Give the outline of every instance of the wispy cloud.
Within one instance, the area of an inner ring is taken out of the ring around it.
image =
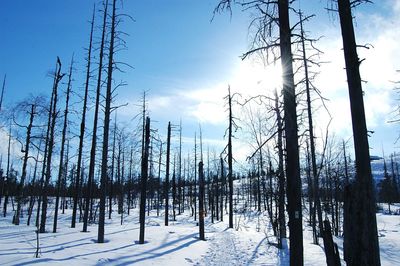
[[[239,93],[245,98],[258,95],[270,95],[275,89],[281,87],[281,79],[280,66],[270,66],[266,67],[256,59],[242,61],[238,59],[234,63],[230,62],[228,76],[224,76],[217,80],[210,81],[205,78],[196,84],[190,83],[183,78],[175,88],[169,87],[156,95],[149,94],[149,107],[152,115],[158,119],[177,119],[181,118],[185,121],[198,121],[191,123],[215,126],[221,131],[226,127],[227,121],[226,105],[224,98],[227,94],[227,89],[230,85],[232,93]],[[373,14],[369,13],[359,13],[364,10],[357,11],[356,31],[358,44],[362,45],[367,44],[370,49],[359,48],[358,52],[361,59],[366,59],[361,65],[361,73],[363,80],[368,81],[362,85],[365,93],[365,107],[368,127],[379,130],[385,128],[390,113],[394,108],[393,85],[392,81],[399,78],[396,74],[396,69],[400,69],[398,62],[400,52],[397,48],[398,38],[400,34],[400,0],[390,1],[390,12]],[[350,108],[347,85],[341,35],[338,20],[332,23],[320,26],[321,32],[312,32],[313,35],[326,36],[319,41],[318,46],[324,53],[321,57],[321,61],[327,62],[317,70],[314,66],[311,70],[320,72],[314,83],[324,96],[329,99],[326,104],[333,118],[330,127],[330,131],[346,139],[352,135]],[[324,133],[326,125],[330,120],[329,114],[314,102],[316,132]],[[239,145],[242,156],[249,150],[248,145]],[[377,141],[394,141],[386,139]],[[219,132],[221,136],[224,132]]]
[[[399,69],[398,58],[400,57],[400,53],[397,48],[398,38],[400,35],[400,23],[398,20],[400,13],[400,1],[396,0],[396,3],[388,9],[386,13],[375,14],[356,12],[357,21],[355,29],[357,37],[357,41],[359,45],[365,45],[370,49],[358,48],[359,59],[363,60],[360,70],[363,81],[364,99],[367,123],[368,128],[373,129],[384,130],[389,117],[390,112],[394,109],[393,90],[394,86],[393,81],[400,77],[396,74],[396,69]],[[322,92],[324,96],[331,100],[326,103],[333,118],[330,130],[342,136],[352,136],[351,126],[350,107],[345,72],[345,66],[340,31],[334,24],[329,27],[325,28],[321,35],[327,36],[320,41],[319,46],[323,51],[322,60],[330,63],[323,64],[316,82],[317,86]],[[316,119],[322,122],[328,119],[327,114],[321,113]],[[394,139],[379,140],[372,137],[371,141],[387,142],[393,143]],[[390,0],[385,3],[394,4]]]
[[[171,115],[178,114],[188,119],[193,119],[201,123],[216,125],[225,124],[227,119],[226,108],[226,102],[224,98],[228,93],[228,85],[231,89],[231,93],[238,93],[245,99],[252,96],[270,94],[275,88],[280,86],[281,82],[281,76],[279,66],[271,66],[265,67],[258,62],[245,60],[247,61],[239,61],[233,68],[231,77],[222,77],[220,81],[216,84],[203,84],[199,85],[194,88],[188,86],[187,89],[179,89],[171,90],[162,95],[151,96],[149,102],[153,113],[161,115],[166,112]]]

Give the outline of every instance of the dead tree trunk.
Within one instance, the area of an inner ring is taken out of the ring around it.
[[[346,146],[344,140],[343,141],[343,145],[342,143],[343,149],[343,154],[344,164],[345,170],[344,168],[345,180],[345,185],[348,185],[349,183],[349,178],[348,165],[346,151]]]
[[[273,208],[274,197],[273,184],[274,173],[271,160],[269,160],[269,166],[267,176],[269,180],[268,185],[269,183],[268,190],[266,191],[270,192],[268,194],[269,198],[267,201],[267,210],[271,226],[272,226],[274,236],[277,236],[277,232],[278,230],[276,221],[274,217]],[[278,238],[278,247],[282,246],[281,239],[279,235]]]
[[[122,175],[121,172],[122,158],[122,132],[119,132],[118,141],[118,151],[116,161],[117,159],[116,180],[116,195],[118,207],[117,206],[118,214],[121,214],[122,210],[122,189],[121,185],[122,185],[121,179]],[[115,121],[116,123],[116,118]]]
[[[145,137],[144,150],[141,167],[141,186],[140,209],[140,218],[139,216],[140,227],[139,244],[144,244],[145,230],[145,211],[147,186],[148,172],[149,149],[150,143],[150,118],[148,117],[146,118],[145,133]]]
[[[260,212],[261,212],[261,201],[262,203],[261,196],[261,179],[263,171],[263,160],[262,149],[260,149],[259,152],[259,170],[257,176],[257,211]],[[261,129],[260,131],[260,141],[261,139]],[[260,126],[261,128],[261,125]]]
[[[228,171],[229,193],[229,228],[233,228],[233,167],[232,163],[233,159],[232,152],[232,129],[233,125],[232,104],[232,98],[230,90],[230,88],[228,88],[228,98],[229,118],[228,139]]]
[[[196,199],[197,189],[197,137],[195,132],[195,136],[194,157],[194,176],[193,193],[194,215],[194,219],[196,222],[197,216],[197,203]]]
[[[101,171],[100,192],[99,220],[98,233],[98,243],[104,243],[105,202],[106,198],[106,188],[108,173],[108,148],[109,138],[110,116],[111,111],[112,91],[112,78],[114,59],[113,61],[114,53],[115,30],[116,26],[116,0],[113,0],[112,10],[110,39],[108,68],[107,75],[107,87],[105,99],[104,118],[103,138],[102,157]]]
[[[29,155],[29,150],[31,138],[31,132],[33,124],[34,117],[36,113],[35,108],[36,110],[36,108],[35,104],[31,104],[31,109],[29,113],[30,117],[28,126],[27,127],[27,131],[25,144],[24,149],[24,156],[22,170],[21,176],[20,183],[17,190],[17,207],[13,222],[15,225],[19,225],[20,221],[21,205],[23,197],[23,193],[24,185],[26,177],[26,171]]]
[[[279,233],[278,244],[279,248],[282,248],[282,238],[286,238],[286,229],[285,206],[285,185],[284,164],[283,141],[283,126],[280,107],[279,106],[279,99],[277,91],[275,91],[275,108],[277,124],[277,137],[278,159],[278,189],[279,197],[278,195],[279,201],[278,199],[279,204],[278,208],[279,214],[278,213],[279,227]]]
[[[176,156],[174,156],[174,161],[173,166],[174,164],[172,179],[172,207],[173,217],[173,221],[176,221],[176,213],[175,209],[176,203]]]
[[[183,206],[184,201],[182,199],[182,123],[180,120],[179,135],[179,146],[178,173],[178,214],[179,216],[184,209]]]
[[[107,16],[108,0],[106,0],[104,6],[104,10],[102,30],[102,34],[100,46],[99,62],[98,71],[96,91],[95,107],[93,123],[93,128],[90,155],[89,171],[88,178],[88,186],[93,182],[95,171],[96,150],[97,142],[97,131],[98,117],[100,101],[100,95],[102,79],[103,64],[104,50],[105,37],[106,29]],[[88,197],[91,198],[91,190],[89,190]]]
[[[205,240],[204,227],[204,215],[205,217],[204,208],[204,181],[203,162],[201,161],[200,160],[198,168],[199,174],[199,193],[198,197],[199,203],[199,239],[201,240]]]
[[[158,162],[158,173],[157,196],[157,218],[159,215],[160,207],[161,189],[162,189],[161,184],[161,173],[162,155],[162,141],[160,141],[159,159]]]
[[[371,171],[368,139],[363,98],[363,94],[359,69],[360,62],[357,53],[357,46],[354,32],[351,9],[351,4],[349,0],[338,0],[338,6],[342,35],[350,102],[353,130],[353,136],[355,152],[356,176],[355,184],[351,192],[354,197],[355,212],[350,219],[345,216],[345,223],[351,223],[354,230],[346,232],[350,234],[343,236],[349,240],[344,248],[347,255],[346,262],[350,265],[380,265],[380,258],[375,209],[375,198]]]
[[[47,200],[48,192],[48,187],[51,177],[51,168],[52,156],[54,145],[54,137],[55,127],[57,115],[57,95],[58,85],[64,75],[60,73],[61,71],[61,62],[57,56],[57,63],[53,88],[53,100],[52,109],[50,110],[51,114],[51,121],[49,134],[48,145],[48,152],[46,162],[46,169],[45,180],[43,188],[43,198],[41,218],[40,227],[39,233],[45,233],[45,229],[47,216],[47,210],[48,198]]]
[[[0,113],[1,111],[3,100],[4,93],[6,81],[6,75],[4,75],[2,89],[0,99]],[[0,196],[2,196],[1,194]],[[0,202],[1,204],[1,200]]]
[[[36,185],[35,184],[36,180],[38,163],[39,159],[40,151],[42,143],[42,139],[40,139],[40,142],[39,142],[37,154],[35,160],[34,172],[33,177],[32,184]],[[28,213],[27,226],[31,225],[30,224],[31,217],[33,212],[33,208],[35,203],[35,195],[33,194],[31,195],[30,196],[30,200]]]
[[[93,33],[95,14],[95,6],[94,6],[92,19],[91,24],[91,28],[89,42],[87,61],[86,74],[85,89],[84,98],[80,128],[79,146],[80,156],[82,157],[83,140],[85,132],[86,118],[87,104],[88,96],[88,92],[90,80],[91,57],[92,47]],[[91,191],[92,181],[89,174],[87,185],[88,190],[86,193],[85,207],[84,211],[83,228],[83,232],[87,232],[88,217],[89,211],[89,205],[91,198]]]
[[[7,164],[6,175],[7,179],[3,184],[5,187],[4,196],[5,196],[3,208],[3,217],[6,217],[7,213],[7,209],[9,196],[8,185],[9,187],[10,169],[10,164],[11,146],[11,133],[12,125],[11,127],[11,122],[10,120],[9,131],[8,141],[7,156]]]
[[[130,213],[131,203],[132,197],[131,199],[132,193],[133,175],[133,146],[131,146],[130,155],[129,166],[129,170],[127,186],[128,191],[127,200],[127,214],[129,217]]]
[[[46,133],[45,141],[45,145],[43,157],[42,169],[41,173],[40,188],[42,192],[44,186],[45,180],[45,175],[47,159],[48,148],[49,138],[50,129],[51,117],[52,111],[51,113],[53,102],[54,94],[54,90],[53,90],[51,95],[50,102],[50,107],[48,113],[48,119]],[[37,231],[39,231],[39,226],[40,212],[43,195],[40,195],[38,200],[38,204],[36,216],[35,226],[37,227]]]
[[[284,105],[285,117],[284,115],[285,124],[286,150],[286,161],[287,191],[289,222],[290,250],[290,265],[303,265],[304,261],[303,256],[303,240],[301,194],[301,186],[297,126],[296,101],[296,97],[294,81],[293,67],[292,63],[293,59],[291,48],[291,30],[289,20],[289,5],[288,0],[279,0],[278,2],[280,45],[283,85]]]
[[[310,88],[309,79],[308,66],[305,47],[304,37],[303,22],[301,14],[300,15],[301,39],[302,47],[303,65],[304,63],[305,79],[306,91],[307,105],[308,127],[309,133],[310,145],[311,157],[312,175],[314,183],[313,182],[314,211],[317,211],[318,220],[319,228],[319,235],[321,235],[323,228],[322,213],[319,192],[319,179],[317,171],[316,157],[313,127],[313,123],[311,101]],[[314,244],[318,244],[318,237],[314,235]],[[313,225],[314,227],[317,221],[313,221]],[[317,230],[313,230],[314,233]]]
[[[113,138],[112,152],[111,159],[111,163],[110,172],[108,175],[109,198],[109,219],[111,219],[112,213],[112,207],[113,201],[112,203],[114,192],[114,178],[115,170],[114,172],[115,164],[116,143],[117,123],[116,124],[117,119],[116,115],[114,121]]]
[[[328,266],[339,266],[341,265],[338,248],[337,244],[333,241],[330,223],[327,219],[326,221],[325,219],[323,228],[322,235],[324,239],[324,248],[326,256],[326,261]]]
[[[313,181],[311,175],[311,161],[309,149],[309,143],[310,142],[306,141],[306,159],[307,165],[306,169],[307,181],[307,189],[309,208],[309,224],[312,228],[313,232],[313,243],[316,244],[318,243],[318,236],[315,221],[316,223],[314,208],[312,202],[313,204]]]
[[[72,77],[73,58],[72,56],[71,62],[68,82],[66,96],[66,100],[64,114],[64,118],[62,134],[61,146],[60,157],[59,168],[57,182],[56,200],[55,207],[54,217],[53,228],[53,233],[56,233],[57,229],[57,224],[60,195],[62,179],[62,177],[67,169],[64,169],[64,158],[65,142],[67,130],[68,121],[69,103],[71,87]]]
[[[171,129],[171,125],[169,121],[168,125],[167,140],[167,144],[166,163],[166,175],[164,187],[165,207],[165,226],[168,226],[169,218],[168,219],[169,205],[169,175],[170,155],[170,147]]]

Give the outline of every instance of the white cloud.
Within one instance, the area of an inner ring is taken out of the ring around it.
[[[224,98],[227,93],[228,84],[230,85],[232,93],[236,92],[242,94],[244,98],[257,95],[270,95],[276,88],[281,86],[281,74],[280,65],[265,68],[257,59],[242,61],[238,58],[234,63],[230,62],[230,76],[211,82],[205,79],[195,84],[180,81],[175,89],[170,89],[166,83],[165,94],[150,95],[149,100],[150,111],[155,118],[182,119],[188,121],[198,121],[199,123],[218,126],[223,129],[226,125],[227,116]],[[373,48],[367,49],[358,48],[359,58],[367,58],[361,65],[361,77],[368,82],[363,84],[365,95],[364,100],[368,127],[383,127],[393,108],[393,85],[391,81],[396,80],[396,69],[400,69],[398,62],[400,52],[397,48],[398,38],[400,34],[400,22],[398,18],[400,14],[400,0],[393,1],[384,2],[392,4],[390,14],[369,14],[357,13],[356,28],[357,40],[359,44],[372,44]],[[333,118],[330,127],[330,132],[346,138],[352,135],[350,108],[341,35],[338,21],[328,25],[321,25],[321,32],[313,32],[313,35],[320,35],[325,36],[317,45],[324,53],[321,57],[321,61],[327,62],[318,69],[313,67],[309,70],[321,72],[314,83],[321,92],[323,96],[331,100],[326,103]],[[326,125],[330,119],[328,114],[314,102],[316,133],[324,134]],[[239,153],[246,153],[249,149],[244,144]]]
[[[228,85],[231,89],[231,93],[239,93],[243,99],[249,98],[250,96],[270,94],[275,88],[280,86],[281,82],[281,74],[279,66],[271,66],[265,67],[258,62],[246,60],[242,61],[238,60],[238,63],[233,67],[232,76],[227,78],[222,78],[218,84],[204,85],[203,87],[169,90],[168,94],[151,96],[149,102],[152,113],[156,114],[161,114],[167,111],[170,116],[176,115],[190,119],[194,119],[202,123],[208,123],[214,125],[226,124],[226,102],[224,98],[228,93]]]
[[[361,45],[369,44],[370,49],[357,48],[360,59],[365,58],[360,67],[361,77],[368,83],[363,83],[365,109],[368,129],[375,128],[383,129],[389,118],[390,112],[394,109],[393,90],[394,86],[391,81],[398,79],[396,75],[396,69],[399,69],[398,58],[400,58],[400,52],[397,48],[398,38],[400,35],[400,22],[398,18],[400,14],[400,1],[397,0],[391,8],[391,12],[375,14],[356,13],[356,27],[357,43]],[[327,104],[333,117],[330,130],[342,136],[351,136],[352,132],[348,91],[346,80],[344,59],[342,47],[342,43],[339,26],[339,21],[334,24],[338,24],[324,30],[323,35],[328,37],[322,39],[318,46],[325,52],[321,60],[330,62],[322,66],[320,70],[321,72],[316,81],[317,86],[325,97],[331,99]],[[328,120],[328,116],[322,112],[316,119],[322,123]],[[381,141],[395,141],[386,139]],[[389,1],[391,5],[394,2]]]
[[[152,108],[157,109],[167,108],[171,106],[172,104],[172,98],[170,97],[164,96],[161,96],[157,97],[150,97],[151,103]]]
[[[8,132],[5,131],[5,129],[0,127],[0,154],[2,154],[2,163],[0,167],[2,168],[4,172],[4,176],[7,168],[7,160],[8,148],[9,136]],[[22,156],[22,153],[20,152],[21,146],[18,141],[14,140],[16,139],[11,138],[10,152],[11,156],[10,159],[10,163],[15,169],[16,170],[20,172],[19,166],[19,162]]]

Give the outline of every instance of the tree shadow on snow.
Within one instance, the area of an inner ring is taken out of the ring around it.
[[[47,263],[51,266],[51,262],[63,262],[67,261],[81,257],[85,257],[87,256],[105,253],[119,250],[131,247],[135,244],[128,244],[130,245],[120,246],[107,250],[101,250],[94,252],[76,255],[68,257],[62,258],[40,258],[21,263],[20,261],[18,264],[19,266],[36,264],[39,263]],[[89,243],[82,243],[74,246],[85,245]]]
[[[257,245],[254,251],[253,252],[252,256],[249,260],[247,264],[248,265],[252,265],[253,261],[255,260],[257,255],[259,252],[259,250],[264,241],[267,240],[267,237],[266,237],[262,239]]]
[[[118,257],[117,259],[110,259],[106,264],[112,263],[114,265],[122,266],[126,265],[130,265],[148,260],[157,258],[177,251],[184,248],[188,247],[193,244],[200,241],[196,237],[198,233],[194,233],[178,239],[168,242],[162,244],[156,247],[138,254],[131,255]],[[175,244],[189,239],[193,239],[183,243],[177,246],[172,246]],[[159,251],[166,248],[170,248],[164,251]]]

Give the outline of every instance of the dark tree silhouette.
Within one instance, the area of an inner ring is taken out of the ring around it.
[[[167,141],[166,160],[166,171],[164,188],[165,206],[165,226],[168,226],[169,219],[168,215],[169,209],[169,185],[170,157],[170,149],[171,129],[171,124],[169,121],[168,125],[167,134]]]
[[[104,234],[105,212],[106,188],[108,173],[108,148],[109,138],[110,116],[111,111],[112,91],[112,81],[114,50],[114,46],[116,26],[116,0],[113,0],[112,9],[110,38],[108,58],[107,83],[104,112],[103,142],[102,153],[101,175],[100,186],[100,196],[99,215],[98,238],[98,243],[104,243]]]
[[[140,227],[139,244],[144,244],[145,230],[145,210],[146,200],[147,186],[148,172],[149,158],[150,136],[150,118],[148,117],[146,118],[145,131],[145,137],[143,153],[142,161],[141,166],[141,185],[140,208],[140,215],[139,219]]]
[[[367,0],[358,0],[354,1],[346,0],[337,0],[342,36],[347,78],[349,93],[353,132],[353,136],[355,153],[356,179],[350,190],[351,195],[350,212],[353,212],[350,217],[345,215],[345,221],[348,225],[344,235],[344,240],[345,259],[348,265],[380,265],[379,244],[378,239],[375,209],[375,197],[372,178],[369,149],[367,130],[363,98],[363,93],[359,69],[360,63],[357,53],[357,46],[355,38],[353,23],[353,18],[351,8],[363,2],[371,2]]]
[[[45,229],[47,216],[48,194],[49,193],[48,188],[51,177],[51,167],[52,159],[54,144],[54,140],[55,128],[57,116],[57,104],[58,100],[57,95],[59,82],[60,82],[64,75],[65,74],[61,74],[61,60],[57,57],[56,69],[54,78],[52,103],[50,104],[49,117],[49,122],[48,126],[49,130],[47,146],[48,146],[48,149],[46,161],[46,166],[45,179],[43,185],[43,196],[42,211],[41,215],[40,230],[39,228],[40,233],[45,233]]]
[[[246,10],[254,8],[261,17],[252,21],[258,21],[261,25],[257,30],[256,37],[262,44],[243,54],[243,59],[257,52],[265,51],[270,52],[275,56],[275,49],[279,48],[282,72],[284,107],[284,114],[286,145],[286,152],[287,200],[287,208],[289,219],[290,255],[290,261],[291,265],[303,265],[304,261],[303,256],[302,208],[301,203],[301,186],[299,156],[296,103],[296,96],[294,78],[292,49],[291,44],[292,30],[289,20],[289,6],[293,1],[284,0],[268,1],[257,0],[255,1],[245,1],[242,5],[246,7]],[[225,9],[230,9],[231,5],[234,0],[221,0],[214,12],[215,13]],[[277,26],[278,28],[278,37],[270,38]],[[258,45],[257,40],[253,44]]]
[[[0,99],[0,113],[2,109],[2,106],[4,95],[6,80],[6,75],[4,75],[3,81],[1,94]],[[3,195],[0,195],[0,204],[1,202],[1,196]]]
[[[24,151],[23,163],[21,177],[20,182],[17,188],[17,193],[16,197],[17,203],[17,207],[16,211],[14,215],[13,222],[15,225],[19,225],[20,221],[21,208],[23,197],[23,191],[26,177],[27,173],[26,168],[27,170],[27,166],[29,155],[29,151],[31,143],[31,136],[34,118],[37,113],[36,108],[37,110],[37,108],[36,104],[32,103],[31,105],[30,103],[30,111],[28,111],[29,117],[29,123],[27,127],[25,128],[27,129],[26,138],[25,144],[22,150]]]
[[[203,162],[201,161],[200,160],[198,168],[199,176],[199,192],[198,196],[199,204],[199,239],[201,240],[205,240],[204,225],[205,214],[204,207],[204,183],[204,179]]]
[[[62,133],[62,135],[60,157],[57,182],[56,200],[54,213],[53,232],[55,234],[57,230],[58,214],[61,187],[62,177],[67,169],[64,169],[64,157],[65,145],[67,130],[68,121],[69,105],[70,95],[71,89],[73,62],[73,58],[72,56],[69,72],[68,82],[66,94],[66,100],[65,104],[64,117]]]
[[[85,87],[84,97],[81,122],[80,126],[79,147],[79,151],[78,156],[82,157],[83,138],[84,138],[86,122],[86,115],[87,107],[88,93],[90,80],[91,62],[92,44],[93,36],[93,32],[95,16],[95,5],[93,11],[89,41],[87,60],[86,74]],[[86,194],[84,214],[83,225],[83,232],[87,232],[87,227],[88,221],[89,205],[91,198],[91,189],[92,181],[88,176],[88,180],[87,184],[88,190]],[[97,129],[92,129],[95,130]]]

